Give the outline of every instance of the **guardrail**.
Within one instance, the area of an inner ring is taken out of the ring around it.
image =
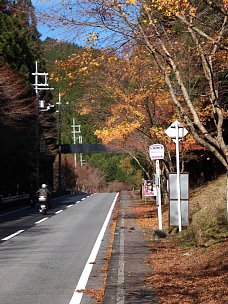
[[[21,203],[29,202],[29,198],[30,198],[29,194],[21,194],[23,195],[18,195],[6,197],[2,197],[4,196],[0,195],[0,208],[9,206],[9,205]]]

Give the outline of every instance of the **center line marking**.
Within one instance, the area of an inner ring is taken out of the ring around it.
[[[8,240],[21,233],[25,231],[26,230],[20,230],[15,233],[9,236],[2,239],[4,241]]]
[[[55,214],[58,214],[64,211],[62,210],[58,210],[60,211],[55,212]]]
[[[37,224],[38,224],[48,219],[49,219],[49,217],[45,217],[47,218],[44,218],[34,223]]]
[[[69,205],[66,207],[69,208],[73,206],[73,204]]]

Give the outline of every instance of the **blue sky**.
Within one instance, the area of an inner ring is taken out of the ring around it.
[[[63,27],[60,27],[54,30],[51,29],[46,25],[40,21],[39,22],[39,18],[37,18],[37,28],[41,35],[41,40],[45,40],[47,37],[60,40],[61,41],[66,41],[75,43],[80,46],[85,46],[85,41],[83,41],[87,38],[86,31],[87,30],[84,30],[84,34],[80,35],[77,36],[77,38],[73,37],[71,32],[69,31],[67,32],[65,27],[65,32]],[[40,11],[44,11],[51,7],[52,6],[56,3],[56,4],[60,1],[50,0],[52,1],[36,0],[32,0],[32,3],[37,13],[40,8]]]
[[[92,46],[96,48],[110,47],[113,43],[113,47],[118,44],[122,45],[122,37],[118,33],[106,30],[105,30],[100,27],[93,26],[93,21],[92,26],[85,28],[71,26],[67,26],[64,28],[60,26],[54,30],[50,29],[47,25],[43,24],[37,17],[37,28],[41,35],[41,39],[44,40],[48,37],[62,41],[74,43],[80,46],[90,45],[88,39],[93,34],[97,35],[98,39],[92,41]],[[65,13],[63,8],[59,4],[60,0],[32,0],[32,3],[37,13],[40,9],[41,13],[49,10],[47,9],[52,7],[61,13],[61,10],[63,10],[63,14]],[[72,11],[72,18],[76,19],[81,15],[77,15],[78,11],[77,6],[75,6],[74,8],[76,15]],[[82,19],[87,19],[86,14]],[[67,15],[67,18],[71,18],[70,15]],[[76,0],[74,5],[77,5],[77,1]],[[89,22],[94,20],[92,18]]]
[[[58,39],[60,35],[60,31],[56,30],[54,30],[54,31],[49,28],[41,22],[40,22],[38,18],[37,23],[37,28],[41,35],[41,39],[44,40],[48,37],[55,39]],[[47,2],[44,1],[42,2],[38,0],[33,0],[32,3],[35,9],[43,8],[48,6]]]

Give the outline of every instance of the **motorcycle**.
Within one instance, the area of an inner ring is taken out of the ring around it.
[[[47,197],[45,196],[40,195],[38,198],[38,199],[40,206],[40,210],[39,208],[40,213],[42,213],[44,215],[48,214],[47,213],[47,207],[48,203],[47,201]]]

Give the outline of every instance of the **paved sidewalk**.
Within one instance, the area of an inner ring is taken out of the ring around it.
[[[108,275],[104,299],[104,304],[158,304],[159,302],[156,296],[156,291],[146,283],[146,278],[151,275],[152,269],[146,265],[146,261],[151,253],[147,245],[147,241],[143,235],[142,229],[137,225],[133,210],[132,199],[136,205],[138,198],[132,192],[121,192],[120,197],[119,213],[118,216],[112,255]]]

